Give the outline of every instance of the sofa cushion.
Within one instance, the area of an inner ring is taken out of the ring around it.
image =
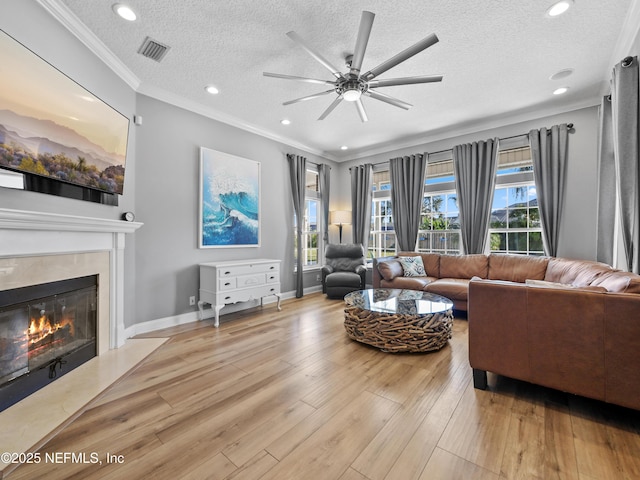
[[[470,280],[468,279],[454,278],[445,278],[441,279],[438,279],[426,285],[425,289],[427,292],[436,293],[452,300],[462,300],[466,302],[468,297],[468,288]]]
[[[512,254],[489,254],[488,278],[494,280],[503,280],[523,283],[528,279],[543,280],[546,272],[549,259],[548,257],[533,256]]]
[[[389,281],[396,277],[403,276],[404,272],[402,266],[398,260],[388,260],[386,261],[382,261],[378,263],[378,270],[383,279]]]
[[[382,288],[406,289],[417,290],[423,291],[428,284],[436,279],[432,277],[410,277],[398,276],[388,281],[384,279],[381,279],[380,286]]]
[[[426,272],[428,276],[435,277],[440,277],[440,259],[441,255],[437,253],[422,253],[421,255]]]
[[[550,258],[545,275],[544,280],[547,281],[565,284],[571,284],[575,286],[584,286],[591,285],[600,275],[614,271],[614,269],[608,265],[600,262],[585,260],[577,260],[561,258]]]
[[[619,271],[612,271],[601,275],[593,281],[591,285],[603,287],[609,292],[626,293],[631,293],[640,294],[640,275],[629,272]]]
[[[426,272],[424,266],[421,256],[417,255],[415,256],[404,256],[398,257],[398,261],[401,265],[404,273],[404,276],[409,277],[415,277],[426,276]]]
[[[440,255],[440,278],[469,279],[475,276],[482,278],[487,278],[488,272],[488,256],[480,254],[471,254],[467,255]]]
[[[580,287],[573,285],[546,281],[542,280],[528,279],[525,282],[527,286],[530,286],[542,288],[563,289],[586,291],[604,293],[608,291],[607,289],[601,286],[594,286],[592,285]]]

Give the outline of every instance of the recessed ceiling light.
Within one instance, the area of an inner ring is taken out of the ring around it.
[[[551,80],[559,80],[565,78],[569,76],[574,72],[573,68],[568,68],[559,71],[555,73],[548,78]]]
[[[347,150],[348,148],[348,146],[344,145],[343,145],[339,148],[342,150]]]
[[[555,17],[560,15],[566,12],[573,4],[573,0],[562,0],[555,3],[547,9],[546,14],[549,17]]]
[[[553,91],[553,94],[556,95],[560,95],[566,93],[569,89],[569,87],[561,87]]]
[[[205,90],[210,94],[215,95],[219,93],[219,91],[216,87],[212,85],[209,85],[205,87]]]
[[[280,123],[283,125],[290,125],[291,121],[288,119],[282,119]]]
[[[124,4],[116,3],[112,7],[115,13],[119,15],[122,18],[129,21],[136,21],[137,17],[136,13],[128,6]]]

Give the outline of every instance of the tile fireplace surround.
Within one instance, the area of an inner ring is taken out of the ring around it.
[[[98,274],[98,303],[97,356],[49,385],[0,413],[0,452],[25,452],[37,447],[59,428],[75,416],[84,406],[161,344],[165,339],[126,340],[124,322],[124,255],[125,235],[136,231],[143,224],[134,222],[7,209],[0,208],[0,290],[8,289],[88,275]],[[51,402],[58,402],[57,415],[42,417],[31,405],[45,398],[51,408]],[[0,478],[14,467],[0,461]]]

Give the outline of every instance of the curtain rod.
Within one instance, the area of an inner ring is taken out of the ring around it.
[[[499,138],[499,141],[504,141],[522,137],[527,137],[529,134],[518,134],[520,135],[508,136],[510,137]],[[442,154],[448,152],[452,152],[453,148],[448,148],[450,149],[446,149],[434,152],[428,152],[428,155],[433,155]],[[573,123],[568,123],[567,128],[569,133],[573,133]],[[390,162],[388,160],[375,163],[371,165],[378,165]]]

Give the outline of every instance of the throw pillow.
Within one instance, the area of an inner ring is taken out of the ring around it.
[[[411,256],[409,257],[399,257],[398,260],[403,268],[405,278],[406,277],[411,277],[426,276],[426,273],[422,259],[420,256]]]

